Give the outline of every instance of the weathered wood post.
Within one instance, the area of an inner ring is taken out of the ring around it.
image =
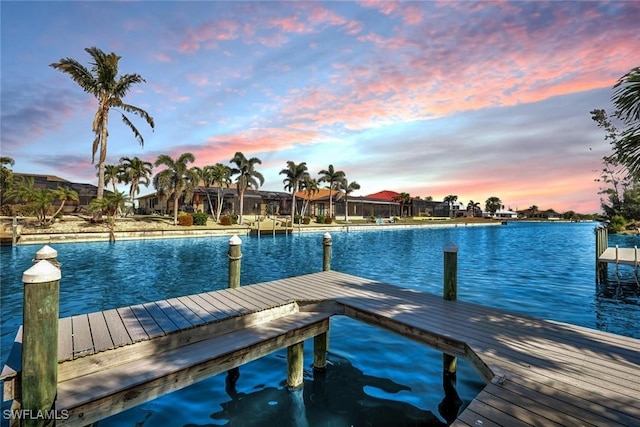
[[[22,280],[24,285],[23,308],[22,366],[21,381],[21,395],[20,399],[21,407],[28,414],[48,414],[48,417],[28,417],[23,420],[23,426],[44,426],[45,422],[52,422],[50,418],[55,414],[55,402],[57,390],[58,354],[59,283],[61,276],[60,269],[47,261],[41,260],[24,272]]]
[[[596,246],[595,251],[596,282],[596,284],[602,284],[606,282],[608,271],[608,264],[605,262],[600,262],[599,257],[604,253],[608,246],[608,228],[602,225],[595,228],[595,236],[596,234],[595,242]]]
[[[12,225],[12,246],[15,246],[17,243],[17,219],[16,215],[13,216]]]
[[[295,390],[301,388],[303,385],[303,369],[304,365],[303,356],[303,349],[304,341],[292,345],[287,348],[287,386],[289,390]]]
[[[458,410],[462,403],[456,390],[457,372],[457,358],[453,356],[443,353],[443,389],[445,393],[445,397],[438,407],[440,412],[450,424],[456,419]],[[450,243],[444,246],[444,277],[443,298],[449,301],[453,301],[457,300],[457,262],[458,248],[454,243]]]
[[[240,287],[241,263],[242,254],[241,251],[241,247],[242,241],[237,235],[233,235],[229,240],[229,244],[228,257],[229,261],[228,272],[228,288],[236,288]]]
[[[228,259],[229,259],[228,274],[228,288],[240,288],[241,264],[242,253],[241,248],[242,241],[237,235],[233,235],[229,240]],[[239,368],[238,367],[227,370],[226,385],[226,389],[230,396],[235,393],[235,386],[240,375]]]
[[[323,235],[323,271],[330,271],[331,267],[331,263],[332,239],[330,233],[326,232]]]

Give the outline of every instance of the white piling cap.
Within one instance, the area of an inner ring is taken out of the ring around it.
[[[457,253],[458,251],[458,247],[452,242],[451,242],[444,246],[444,252],[451,253]]]
[[[54,266],[49,261],[41,260],[23,273],[22,281],[24,284],[39,283],[44,283],[59,280],[61,279],[61,273],[60,269]]]
[[[229,240],[229,245],[234,246],[243,244],[242,243],[242,242],[238,235],[233,235]]]
[[[330,239],[332,238],[329,232],[325,232],[323,235],[323,239]]]
[[[47,245],[46,245],[36,252],[35,256],[35,260],[39,260],[57,258],[58,254],[56,250]]]

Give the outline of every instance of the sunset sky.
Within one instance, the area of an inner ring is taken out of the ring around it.
[[[68,56],[89,67],[90,56],[83,49],[92,46],[121,55],[120,74],[137,73],[147,79],[124,99],[148,111],[156,121],[155,132],[135,116],[130,116],[146,140],[142,148],[114,111],[109,118],[108,163],[116,164],[121,156],[138,157],[153,162],[160,153],[176,156],[192,151],[198,166],[229,162],[236,150],[263,160],[258,169],[266,177],[263,189],[284,191],[280,172],[289,160],[307,163],[312,176],[331,165],[362,185],[356,196],[389,190],[440,200],[451,193],[464,203],[499,196],[506,207],[522,209],[532,206],[589,213],[600,211],[597,176],[609,147],[588,112],[596,107],[611,111],[611,86],[632,67],[640,66],[640,2],[508,2],[425,1],[421,2],[216,2],[212,1],[38,2],[1,1],[1,155],[15,159],[14,172],[52,174],[76,182],[97,184],[95,165],[91,165],[92,121],[98,103],[67,76],[48,65]]]

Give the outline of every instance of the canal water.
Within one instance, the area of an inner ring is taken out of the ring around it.
[[[458,299],[633,337],[640,338],[640,300],[637,293],[600,295],[595,286],[594,223],[522,223],[496,226],[429,228],[383,231],[355,231],[333,234],[332,269],[440,295],[442,291],[443,247],[452,242],[458,246]],[[380,426],[446,426],[448,416],[443,406],[441,353],[385,331],[342,317],[334,317],[331,322],[329,364],[326,376],[314,378],[310,364],[312,360],[312,342],[305,344],[305,386],[301,393],[289,393],[285,388],[285,350],[240,367],[241,375],[235,387],[227,387],[224,373],[99,422],[100,426]],[[227,261],[228,237],[211,238],[52,244],[59,254],[63,275],[60,294],[60,317],[224,288],[227,282]],[[287,236],[243,237],[242,285],[319,271],[322,266],[322,234],[295,234]],[[39,246],[1,247],[1,356],[4,363],[22,317],[22,277]],[[464,408],[485,385],[468,364],[459,360],[457,390]],[[610,236],[610,245],[640,246],[640,236]],[[631,268],[620,267],[623,280],[633,280]]]

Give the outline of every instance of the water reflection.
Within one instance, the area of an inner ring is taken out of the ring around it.
[[[304,388],[292,392],[288,391],[284,381],[277,387],[267,387],[248,393],[237,393],[234,389],[228,401],[221,403],[221,410],[210,414],[216,425],[241,426],[280,426],[303,427],[323,425],[336,426],[447,426],[437,416],[405,402],[371,396],[366,390],[372,387],[389,394],[394,394],[404,391],[411,391],[409,387],[385,378],[365,374],[346,359],[330,352],[327,369],[323,372],[305,371]]]

